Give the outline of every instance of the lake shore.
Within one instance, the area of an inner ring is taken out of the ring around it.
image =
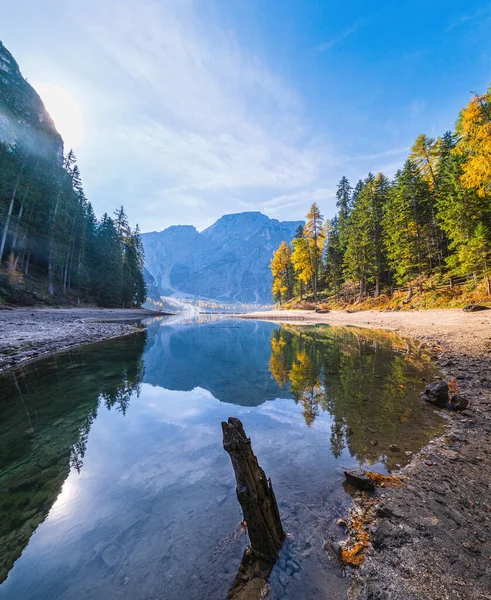
[[[43,356],[83,345],[129,335],[139,331],[138,320],[163,314],[145,309],[62,308],[27,308],[0,309],[0,374]]]
[[[372,545],[362,566],[355,570],[349,597],[353,600],[369,599],[412,600],[466,600],[491,599],[491,430],[491,311],[466,313],[458,309],[393,312],[366,311],[360,312],[333,311],[325,314],[299,310],[285,311],[278,310],[247,314],[242,317],[290,324],[307,325],[324,324],[389,330],[416,340],[426,347],[442,375],[448,381],[455,376],[459,392],[469,400],[469,407],[461,413],[441,411],[446,419],[445,432],[414,456],[412,462],[399,472],[405,483],[404,487],[379,490],[373,511]],[[364,503],[363,498],[357,498],[354,503]]]

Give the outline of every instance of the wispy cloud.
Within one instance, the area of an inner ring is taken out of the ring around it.
[[[354,24],[350,27],[346,29],[332,39],[315,46],[309,50],[309,52],[316,53],[322,53],[328,51],[329,49],[343,41],[357,31],[364,22],[360,20]]]
[[[287,194],[276,196],[270,200],[263,202],[261,210],[267,213],[274,215],[278,212],[282,211],[286,209],[290,210],[300,206],[309,206],[311,203],[316,202],[325,208],[330,207],[335,201],[335,188],[321,187],[323,188],[316,188],[300,190]]]
[[[353,157],[353,160],[373,160],[381,158],[400,155],[408,152],[410,148],[405,146],[404,148],[400,148],[392,149],[385,151],[377,153],[370,154],[360,155]]]
[[[449,26],[445,30],[447,33],[457,27],[480,18],[484,18],[491,15],[491,8],[486,6],[486,8],[482,8],[472,13],[467,13],[462,15],[457,19],[451,22]]]

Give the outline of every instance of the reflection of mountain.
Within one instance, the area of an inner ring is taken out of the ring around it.
[[[339,456],[345,447],[361,461],[375,462],[381,460],[389,467],[403,460],[404,455],[391,453],[390,447],[393,443],[405,450],[419,449],[429,440],[439,421],[432,411],[420,403],[421,377],[427,377],[430,366],[408,342],[391,334],[350,328],[323,327],[307,328],[286,327],[272,332],[270,368],[279,385],[289,385],[295,401],[303,406],[306,424],[310,426],[322,410],[332,415],[331,446],[334,455]]]
[[[19,557],[38,525],[43,522],[56,499],[71,467],[81,470],[88,434],[101,402],[108,408],[115,407],[123,413],[127,410],[130,398],[137,390],[143,375],[141,356],[145,345],[145,333],[101,345],[97,348],[83,349],[38,361],[13,374],[8,374],[0,378],[0,396],[2,400],[2,434],[0,438],[0,529],[0,583],[6,578],[15,561]]]
[[[213,396],[223,402],[247,406],[257,406],[268,400],[291,397],[291,393],[286,389],[282,389],[272,377],[268,367],[271,335],[276,326],[252,321],[234,321],[225,320],[199,325],[167,325],[157,328],[150,328],[148,332],[148,348],[145,355],[146,374],[144,382],[172,390],[188,391],[198,387],[208,390]]]

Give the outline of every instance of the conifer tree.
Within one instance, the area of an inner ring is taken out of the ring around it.
[[[96,254],[97,272],[95,288],[98,304],[108,307],[116,307],[122,305],[123,292],[123,257],[121,251],[120,241],[114,221],[105,213],[96,233],[96,243],[97,249]]]
[[[325,279],[328,290],[332,291],[337,299],[342,279],[344,250],[341,244],[338,221],[338,217],[334,217],[331,221],[326,221],[325,228],[325,236],[324,265]]]
[[[429,269],[428,234],[429,222],[427,212],[427,201],[429,194],[429,185],[422,177],[416,165],[407,159],[403,169],[396,174],[395,186],[385,206],[383,226],[385,243],[389,265],[393,271],[396,283],[409,287],[408,297],[411,297],[413,280],[417,279],[421,291],[423,274]]]
[[[359,300],[366,294],[367,284],[373,280],[375,267],[374,220],[372,215],[373,205],[373,196],[375,192],[375,177],[370,173],[358,193],[353,207],[350,219],[350,225],[344,261],[345,277],[359,284]]]
[[[281,303],[288,300],[293,296],[294,280],[294,272],[292,260],[292,249],[284,240],[274,254],[270,264],[273,278],[273,283],[272,290],[274,298]]]
[[[465,157],[461,179],[463,186],[469,189],[475,189],[480,197],[491,196],[491,86],[484,95],[475,95],[461,114],[457,124],[457,133],[460,138],[457,148]]]
[[[314,297],[314,301],[317,301],[318,284],[319,278],[319,273],[322,262],[322,255],[325,238],[323,228],[323,217],[320,212],[318,205],[313,203],[307,215],[307,221],[304,230],[304,238],[307,242],[309,259],[311,263],[311,278],[312,290]]]
[[[347,242],[347,232],[351,207],[351,195],[352,189],[348,180],[344,175],[340,181],[336,193],[336,207],[338,208],[337,221],[337,231],[342,250],[345,250]]]

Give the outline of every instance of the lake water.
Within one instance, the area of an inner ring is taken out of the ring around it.
[[[208,320],[182,323],[156,319],[144,333],[41,360],[0,379],[0,599],[17,600],[137,600],[222,600],[235,579],[246,544],[230,458],[222,448],[221,422],[232,415],[241,419],[260,463],[274,487],[285,530],[290,533],[270,578],[272,597],[299,600],[346,598],[347,580],[322,547],[329,535],[343,537],[335,521],[351,506],[341,469],[360,465],[385,474],[408,461],[407,453],[420,449],[441,426],[441,419],[419,401],[419,393],[434,374],[430,365],[411,343],[386,333],[334,327],[295,328],[254,321]],[[396,443],[401,451],[389,450]]]

